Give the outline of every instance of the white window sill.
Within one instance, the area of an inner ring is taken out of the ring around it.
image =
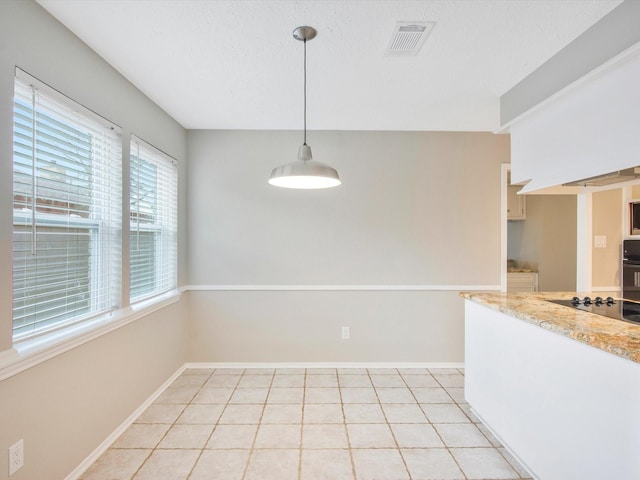
[[[12,349],[0,352],[0,381],[5,379],[72,349],[135,321],[153,312],[176,302],[180,300],[181,295],[180,291],[176,289],[158,296],[142,301],[131,306],[97,318],[31,339],[20,342],[14,345]]]

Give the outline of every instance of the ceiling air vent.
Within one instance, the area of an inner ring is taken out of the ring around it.
[[[416,55],[434,27],[435,22],[420,22],[398,21],[396,25],[386,51],[390,55]]]

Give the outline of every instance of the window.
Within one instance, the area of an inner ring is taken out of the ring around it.
[[[17,69],[14,97],[13,212],[13,340],[20,340],[108,312],[116,308],[119,298],[120,279],[121,177],[121,138],[119,128],[21,71]]]
[[[175,160],[137,138],[132,136],[130,155],[130,295],[131,302],[141,300],[170,290],[177,287],[177,164]]]

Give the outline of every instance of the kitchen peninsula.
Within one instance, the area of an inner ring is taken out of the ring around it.
[[[461,293],[465,300],[465,395],[473,410],[536,477],[543,480],[600,479],[632,480],[640,477],[640,326],[548,302],[554,299],[571,299],[576,293]]]

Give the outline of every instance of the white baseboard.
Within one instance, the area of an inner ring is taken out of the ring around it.
[[[184,368],[286,368],[464,368],[464,362],[197,362],[193,363],[186,363]]]
[[[503,447],[520,465],[529,475],[533,480],[539,480],[539,477],[533,474],[530,468],[514,451],[504,440],[501,436],[496,433],[475,410],[471,407],[470,409],[474,416],[478,418],[486,429],[501,443]]]
[[[123,422],[88,456],[64,479],[67,480],[78,480],[94,462],[125,432],[134,422],[167,388],[172,383],[183,373],[186,367],[183,365],[152,394]]]

